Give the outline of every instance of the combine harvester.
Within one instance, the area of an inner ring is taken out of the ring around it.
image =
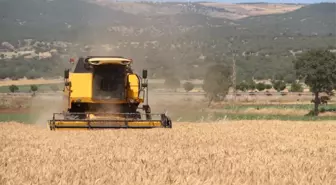
[[[71,58],[70,62],[74,64],[71,70],[65,70],[64,75],[64,107],[63,113],[54,113],[52,120],[47,121],[51,130],[66,129],[91,129],[114,128],[154,128],[158,127],[165,128],[172,128],[172,121],[165,113],[159,114],[152,114],[148,101],[148,89],[147,70],[143,70],[142,74],[142,78],[133,72],[131,65],[133,60],[118,56],[90,56],[86,57],[82,57],[75,61]],[[137,110],[141,110],[145,113],[141,113]],[[143,103],[142,107],[138,106]]]

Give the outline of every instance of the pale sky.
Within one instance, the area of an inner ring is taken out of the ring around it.
[[[151,0],[153,1],[158,1],[165,2],[169,1],[178,2],[186,2],[190,1],[191,2],[203,1],[220,2],[234,3],[251,2],[261,2],[278,3],[302,3],[309,4],[313,3],[328,2],[336,2],[336,0]]]
[[[237,2],[264,2],[281,3],[312,3],[329,2],[336,2],[336,0],[235,0],[237,1],[231,0],[212,0],[215,2],[228,2],[232,3]]]

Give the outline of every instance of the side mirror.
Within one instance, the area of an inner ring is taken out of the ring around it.
[[[64,72],[64,78],[67,79],[69,78],[69,69],[66,69]]]
[[[147,70],[143,70],[142,72],[142,76],[145,80],[147,77]]]
[[[69,61],[70,63],[74,63],[75,61],[75,59],[74,58],[70,58]]]

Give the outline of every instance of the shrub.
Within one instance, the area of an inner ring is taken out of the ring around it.
[[[185,82],[183,85],[183,86],[186,91],[187,92],[188,92],[194,89],[194,84],[190,82]]]
[[[30,88],[32,92],[36,92],[38,89],[39,88],[35,85],[31,85]]]
[[[10,93],[11,92],[13,93],[19,91],[19,87],[15,85],[13,85],[9,86]]]
[[[258,83],[256,86],[256,87],[258,91],[262,91],[266,89],[264,88],[266,88],[264,83]]]

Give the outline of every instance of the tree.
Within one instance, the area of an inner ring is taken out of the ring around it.
[[[268,90],[272,89],[272,85],[270,84],[265,84],[265,89]]]
[[[237,89],[243,92],[246,92],[248,90],[249,84],[244,81],[240,82],[237,86]]]
[[[312,49],[300,55],[297,59],[293,61],[294,65],[294,68],[299,79],[303,79],[305,84],[311,88],[311,90],[314,94],[314,116],[318,116],[319,111],[318,109],[320,102],[319,94],[323,92],[329,95],[332,95],[332,91],[336,88],[336,55],[328,50],[320,49]]]
[[[258,83],[256,86],[256,87],[258,91],[262,91],[265,90],[266,87],[264,83]]]
[[[33,93],[34,96],[35,94],[35,93],[38,89],[39,88],[35,85],[31,85],[30,88]]]
[[[232,85],[231,77],[232,73],[232,68],[229,66],[218,64],[217,64],[208,68],[204,79],[203,86],[204,91],[206,92],[209,98],[209,102],[208,106],[210,106],[211,102],[215,99],[216,100],[221,96],[226,96],[228,93],[229,89]]]
[[[276,80],[272,81],[273,88],[278,92],[282,91],[286,89],[286,83],[282,80]]]
[[[291,86],[290,91],[293,92],[303,92],[303,88],[301,84],[295,81],[291,83]]]
[[[31,85],[30,88],[32,92],[36,92],[38,89],[39,88],[35,85]]]
[[[165,86],[171,89],[174,89],[176,92],[176,89],[180,87],[180,80],[177,78],[173,76],[171,76],[167,78],[166,79],[164,83]]]
[[[191,91],[194,87],[194,84],[190,82],[185,82],[183,85],[183,86],[186,91],[187,92]]]
[[[248,88],[249,90],[254,91],[256,88],[256,84],[252,79],[248,84]]]
[[[13,85],[9,86],[10,93],[11,92],[13,93],[19,91],[19,89],[16,85]]]

